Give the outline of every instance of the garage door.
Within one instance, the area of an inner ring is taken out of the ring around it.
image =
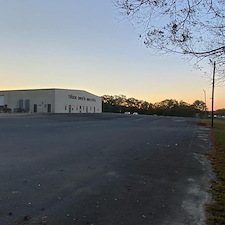
[[[4,96],[0,96],[0,106],[4,106]]]

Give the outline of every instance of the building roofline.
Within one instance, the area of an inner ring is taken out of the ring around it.
[[[0,90],[1,91],[30,91],[45,90],[76,90],[74,89],[70,89],[56,88],[38,88],[36,89],[19,89],[5,90]]]
[[[55,88],[41,88],[39,89],[26,89],[10,90],[0,90],[0,94],[2,92],[7,92],[22,91],[43,91],[58,90],[73,91],[82,91],[96,96],[97,97],[101,97],[99,96],[98,96],[94,94],[93,94],[90,92],[84,90],[72,89]]]

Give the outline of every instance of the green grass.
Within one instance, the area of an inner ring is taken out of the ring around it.
[[[219,120],[215,120],[214,123],[214,128],[212,128],[211,134],[212,146],[212,150],[208,155],[208,156],[211,161],[213,170],[216,176],[211,182],[210,190],[212,197],[212,199],[210,203],[206,205],[207,217],[206,224],[209,225],[225,225],[225,121]],[[211,121],[209,120],[203,120],[206,124],[210,126]]]

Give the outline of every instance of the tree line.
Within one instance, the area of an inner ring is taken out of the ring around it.
[[[146,114],[150,115],[157,114],[155,115],[174,116],[179,116],[192,117],[199,113],[200,114],[204,115],[205,114],[207,109],[205,104],[203,101],[199,100],[194,101],[192,104],[187,103],[183,101],[179,101],[172,99],[167,99],[157,103],[153,104],[146,101],[140,100],[133,98],[128,98],[127,99],[125,95],[113,95],[115,96],[108,95],[104,95],[103,97],[102,95],[103,108],[103,112],[123,113],[127,111],[132,112],[130,113],[137,112],[140,114]]]

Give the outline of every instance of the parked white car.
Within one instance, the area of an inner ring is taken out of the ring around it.
[[[131,113],[127,111],[128,112],[124,112],[124,114],[128,114],[127,115]]]

